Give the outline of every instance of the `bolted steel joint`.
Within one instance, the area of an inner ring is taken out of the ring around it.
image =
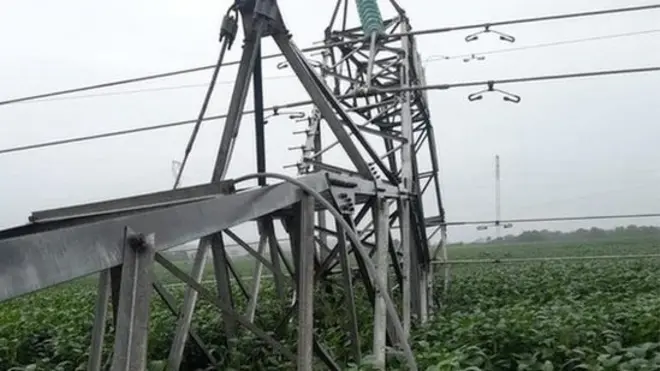
[[[147,240],[145,235],[143,234],[135,234],[137,235],[132,235],[128,237],[128,243],[130,247],[139,252],[142,252],[146,250],[148,246]]]

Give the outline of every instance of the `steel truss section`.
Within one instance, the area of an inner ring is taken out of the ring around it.
[[[410,370],[417,369],[408,339],[413,321],[425,321],[432,307],[431,272],[432,251],[427,240],[423,197],[431,194],[438,217],[444,223],[435,146],[426,93],[404,89],[424,82],[424,73],[413,36],[383,38],[345,27],[346,21],[337,15],[342,8],[347,18],[349,0],[339,0],[325,39],[326,47],[319,62],[305,57],[293,42],[275,0],[238,0],[231,10],[240,14],[245,35],[241,60],[210,184],[33,213],[30,224],[0,232],[0,281],[10,283],[0,287],[0,302],[95,273],[100,274],[89,369],[99,370],[103,362],[102,345],[109,301],[117,334],[112,360],[112,371],[140,369],[145,365],[149,297],[153,288],[178,320],[167,362],[168,370],[179,370],[184,360],[184,349],[189,339],[202,350],[211,365],[222,366],[191,325],[198,297],[213,304],[221,314],[226,349],[242,332],[249,331],[271,348],[281,360],[301,370],[326,369],[341,370],[344,366],[320,336],[324,328],[315,328],[315,313],[319,292],[337,293],[347,316],[342,324],[350,342],[350,361],[358,362],[368,353],[374,353],[377,368],[385,368],[388,356],[400,357]],[[263,37],[271,37],[315,104],[304,136],[298,179],[266,172],[261,43]],[[257,158],[257,175],[226,179],[251,82],[254,96]],[[163,251],[199,239],[191,273],[186,273],[165,257]],[[179,304],[150,270],[154,260],[187,285],[183,301]],[[255,260],[250,284],[241,276],[225,246],[230,239]],[[403,10],[392,0],[397,17],[385,21],[386,33],[405,33],[411,28]],[[234,227],[256,221],[259,244],[254,248],[238,235]],[[272,328],[259,327],[261,315],[279,305],[281,316]],[[212,260],[216,291],[210,290],[201,283],[209,256]],[[271,277],[278,302],[260,303],[266,278]],[[373,308],[373,323],[363,323],[357,307],[365,302]],[[333,164],[332,148],[346,156],[348,165]],[[404,88],[397,93],[359,94],[379,88]],[[280,221],[290,244],[290,256],[276,227]],[[423,169],[420,159],[423,148],[431,158],[430,169]],[[281,342],[295,330],[297,349]],[[360,338],[359,328],[373,328],[373,339]],[[237,188],[248,180],[258,180],[256,187]],[[268,185],[267,177],[282,181]],[[321,141],[322,129],[330,130]],[[400,228],[391,228],[398,220]]]
[[[425,85],[425,75],[414,36],[384,37],[379,36],[408,33],[411,26],[402,8],[393,3],[397,16],[384,21],[383,35],[366,35],[361,28],[346,29],[349,1],[338,1],[330,24],[326,30],[325,43],[327,47],[315,63],[343,110],[351,113],[351,119],[342,122],[353,123],[374,148],[379,148],[376,158],[386,162],[370,161],[370,167],[373,173],[397,184],[405,195],[398,201],[393,217],[401,220],[399,237],[400,243],[398,255],[402,261],[395,263],[405,267],[404,274],[399,276],[399,287],[403,287],[404,326],[410,327],[409,313],[425,322],[431,305],[432,269],[429,263],[431,257],[438,253],[446,258],[443,229],[443,241],[435,252],[429,245],[425,226],[424,200],[435,208],[436,218],[444,221],[444,211],[441,198],[435,137],[428,107],[427,91],[410,91],[374,94],[360,94],[367,91],[391,90]],[[311,137],[320,135],[318,115],[311,115],[301,160],[298,166],[301,174],[321,169],[338,169],[336,165],[322,161],[321,156],[331,150],[336,142],[322,146]],[[372,221],[364,218],[361,225],[363,233],[373,234]],[[430,159],[427,170],[418,160],[422,157]]]

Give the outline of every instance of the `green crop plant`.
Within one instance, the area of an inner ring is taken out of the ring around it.
[[[660,259],[633,259],[629,260],[596,260],[569,262],[544,262],[456,265],[452,270],[453,278],[449,293],[442,292],[441,274],[436,281],[436,294],[444,304],[428,323],[414,327],[411,342],[421,370],[660,370]],[[96,294],[94,280],[87,279],[0,304],[0,370],[61,371],[86,369],[93,319],[93,310]],[[213,306],[200,299],[192,325],[223,364],[218,369],[249,370],[292,370],[294,366],[247,331],[241,331],[236,339],[230,340],[228,352],[221,316]],[[347,318],[340,288],[334,287],[331,293],[321,286],[316,288],[315,319],[318,338],[332,351],[337,360],[351,370],[369,370],[369,343],[372,331],[372,313],[362,286],[357,283],[358,312],[364,360],[351,360],[350,338],[345,328]],[[658,253],[657,245],[645,241],[640,243],[543,244],[508,246],[462,246],[449,249],[453,259],[537,257],[542,256]],[[155,295],[152,302],[149,348],[150,369],[162,370],[177,321]],[[274,329],[281,318],[282,307],[270,282],[265,280],[256,322],[265,329]],[[183,370],[208,369],[204,357],[196,347],[188,344]],[[277,336],[295,352],[296,333],[292,329]],[[112,326],[108,323],[105,354],[109,356],[113,339]],[[183,295],[183,286],[169,286],[171,291],[180,303]],[[238,310],[245,310],[245,300],[237,300]],[[400,369],[397,361],[393,360],[387,369]]]

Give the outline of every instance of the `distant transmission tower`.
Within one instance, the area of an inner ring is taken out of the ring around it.
[[[495,210],[496,232],[496,238],[500,239],[501,235],[501,179],[500,162],[500,158],[498,154],[495,157]]]

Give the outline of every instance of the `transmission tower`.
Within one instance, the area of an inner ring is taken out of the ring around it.
[[[501,236],[501,227],[500,223],[501,219],[501,179],[500,160],[500,156],[496,154],[495,159],[495,209],[496,231],[496,237],[498,240]]]
[[[244,34],[242,54],[212,177],[208,184],[95,203],[35,212],[30,217],[31,224],[0,232],[0,280],[9,283],[0,288],[0,302],[96,272],[101,274],[89,369],[100,370],[108,300],[116,326],[112,370],[145,369],[149,298],[153,290],[166,302],[178,319],[168,359],[169,370],[179,370],[188,339],[201,349],[211,364],[219,362],[191,326],[198,295],[214,304],[223,315],[224,333],[229,340],[248,330],[284,360],[292,361],[301,370],[344,368],[318,335],[314,326],[315,286],[340,287],[354,362],[361,361],[367,343],[380,369],[385,367],[387,355],[400,357],[410,370],[418,369],[408,341],[412,322],[424,322],[437,304],[432,289],[431,259],[434,254],[427,241],[425,208],[433,209],[433,220],[444,224],[435,142],[426,92],[410,87],[426,85],[420,54],[405,11],[393,0],[387,5],[394,18],[384,20],[377,0],[338,0],[326,31],[322,53],[308,57],[297,47],[275,0],[237,0],[224,17],[217,73],[241,23]],[[268,172],[266,168],[261,40],[271,36],[283,55],[282,68],[291,68],[309,95],[314,106],[304,119],[298,114],[289,116],[301,127],[301,154],[297,178]],[[257,152],[256,173],[232,179],[226,178],[242,120],[250,82],[253,86],[255,136]],[[279,328],[259,328],[262,267],[272,272],[272,279],[282,307]],[[258,261],[252,286],[244,284],[234,268],[225,243],[227,237],[243,247]],[[200,240],[191,271],[188,275],[159,253],[196,239]],[[183,303],[179,305],[151,273],[155,261],[187,284]],[[363,286],[373,311],[373,323],[363,323],[357,315],[355,286]],[[231,229],[256,220],[260,241],[256,252]],[[212,292],[200,284],[210,249],[217,292]],[[275,222],[281,222],[288,236],[293,257],[290,261],[279,243]],[[293,351],[280,341],[295,330],[297,350]],[[373,327],[373,339],[360,338],[358,329],[365,326]],[[423,170],[418,157],[430,155],[430,167]],[[237,301],[247,301],[247,313],[238,313]],[[361,25],[347,27],[356,10]],[[240,288],[238,297],[232,289],[232,278]],[[254,180],[258,183],[246,188],[245,182]]]

